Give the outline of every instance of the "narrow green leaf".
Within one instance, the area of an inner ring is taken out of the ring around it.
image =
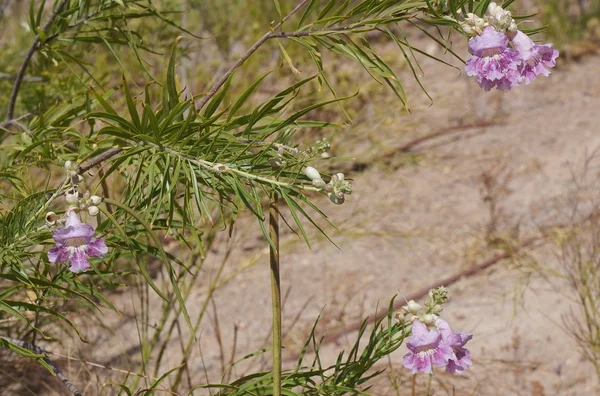
[[[127,105],[133,125],[135,126],[137,130],[141,130],[141,125],[140,120],[135,103],[132,96],[127,82],[123,74],[122,78],[125,96]]]

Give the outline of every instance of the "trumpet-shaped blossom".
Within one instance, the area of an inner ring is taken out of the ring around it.
[[[472,334],[457,332],[458,333],[453,332],[448,323],[441,319],[437,319],[436,325],[442,337],[442,344],[451,347],[455,357],[449,359],[446,368],[446,372],[450,373],[463,372],[472,364],[470,353],[464,346],[468,341],[472,339]]]
[[[513,87],[523,84],[528,84],[540,75],[547,76],[551,74],[549,69],[555,67],[559,52],[549,44],[537,45],[524,33],[512,27],[514,21],[509,29],[499,29],[491,23],[478,35],[469,40],[469,51],[473,56],[466,62],[465,69],[468,76],[476,76],[479,84],[484,90],[488,91],[495,87],[500,90],[509,90]],[[493,12],[486,17],[490,21],[495,21]],[[507,20],[511,19],[509,13],[502,17]],[[504,11],[493,3],[496,10]]]
[[[59,228],[53,232],[53,237],[56,242],[56,246],[50,249],[48,253],[49,262],[54,263],[70,262],[70,270],[75,273],[81,272],[87,270],[90,266],[88,257],[102,257],[108,252],[108,248],[103,240],[94,238],[94,229],[89,225],[81,222],[75,211],[69,210],[64,228]]]
[[[520,79],[519,66],[521,59],[518,51],[508,47],[509,41],[505,33],[495,30],[492,26],[488,26],[483,31],[481,35],[474,37],[469,40],[469,51],[473,56],[466,62],[465,69],[468,76],[477,76],[477,80],[481,88],[488,91],[495,87],[500,90],[509,90],[514,86],[518,85]]]
[[[528,84],[532,81],[539,75],[548,76],[551,74],[548,68],[553,68],[556,64],[556,59],[559,55],[558,50],[554,49],[551,44],[536,45],[527,35],[518,30],[512,39],[512,43],[523,61],[519,67],[520,74],[524,83]]]
[[[440,367],[446,366],[451,359],[456,359],[452,347],[443,342],[442,334],[435,328],[428,330],[424,324],[417,320],[412,323],[412,333],[407,343],[409,351],[403,358],[404,367],[412,370],[412,373],[422,372],[432,374],[434,365]]]

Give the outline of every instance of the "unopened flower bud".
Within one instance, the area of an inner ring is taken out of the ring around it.
[[[67,203],[72,204],[77,204],[79,201],[78,194],[76,193],[74,194],[66,194],[65,197]]]
[[[79,184],[82,180],[83,182],[83,177],[81,175],[77,174],[72,174],[71,179],[71,183],[74,184]]]
[[[312,180],[321,179],[321,176],[317,169],[313,167],[309,166],[305,168],[304,172],[307,177]]]
[[[93,205],[98,205],[102,202],[102,198],[100,196],[94,195],[90,197],[90,201],[91,201]]]
[[[441,305],[436,305],[431,308],[431,312],[434,314],[438,314],[442,312],[443,310],[443,306]]]
[[[326,159],[330,157],[330,154],[328,152],[324,152],[320,154],[320,157],[324,159]]]
[[[314,186],[317,188],[321,189],[325,188],[326,184],[324,180],[322,179],[314,179],[312,182],[313,186]]]
[[[69,160],[65,162],[64,167],[67,170],[71,170],[73,163],[72,165],[72,161]]]
[[[416,303],[414,300],[410,300],[405,307],[408,312],[415,314],[422,308],[420,304]]]
[[[88,210],[89,215],[94,216],[98,215],[99,211],[98,207],[94,206],[90,206],[89,205]]]
[[[337,173],[336,175],[338,179],[340,182],[344,181],[344,174],[342,173]]]
[[[437,316],[433,314],[427,314],[422,317],[421,322],[427,325],[434,325],[437,318]]]

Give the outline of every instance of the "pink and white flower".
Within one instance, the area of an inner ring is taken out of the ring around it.
[[[437,319],[436,325],[442,336],[442,343],[451,348],[454,354],[454,358],[450,358],[446,366],[446,372],[450,373],[463,372],[472,364],[470,353],[464,346],[468,341],[472,339],[472,334],[459,332],[455,333],[448,324],[447,322],[441,319]]]
[[[94,229],[89,225],[81,222],[76,212],[70,209],[67,213],[67,219],[64,228],[59,228],[52,233],[57,245],[50,249],[48,253],[48,258],[51,263],[60,263],[67,262],[71,263],[70,270],[75,273],[85,271],[90,268],[88,257],[102,257],[109,251],[104,241],[93,237],[94,233]]]
[[[433,366],[443,367],[447,365],[450,360],[456,358],[450,345],[443,343],[442,335],[436,328],[428,329],[424,324],[417,320],[412,323],[412,333],[407,343],[409,351],[403,358],[404,368],[411,369],[413,374],[419,372],[431,374],[433,371]]]

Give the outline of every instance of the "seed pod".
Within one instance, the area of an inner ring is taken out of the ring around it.
[[[45,217],[46,225],[51,226],[55,225],[58,217],[54,212],[47,212]]]

